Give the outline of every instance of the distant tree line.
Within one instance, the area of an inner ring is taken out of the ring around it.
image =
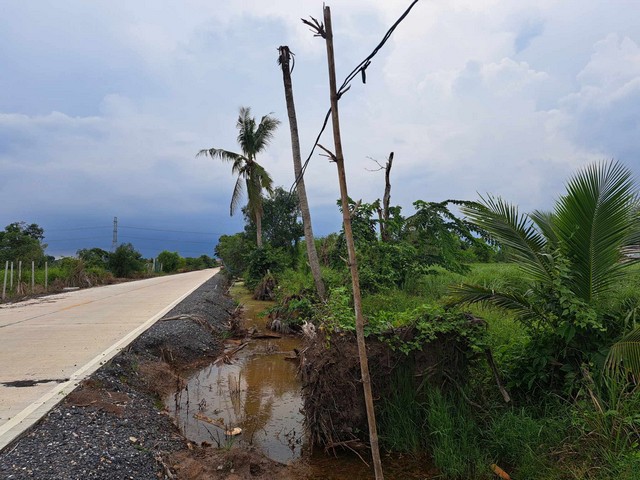
[[[43,228],[34,223],[13,222],[0,231],[0,271],[4,279],[4,268],[8,267],[7,284],[5,288],[5,296],[11,297],[29,292],[36,293],[72,286],[84,287],[101,284],[110,283],[115,278],[140,278],[144,276],[204,269],[217,266],[217,260],[207,255],[197,257],[181,257],[178,252],[161,251],[155,259],[147,259],[130,243],[120,244],[113,253],[97,247],[79,249],[74,257],[65,257],[58,259],[46,254],[47,245],[43,241],[45,237]],[[35,269],[32,273],[31,263]]]

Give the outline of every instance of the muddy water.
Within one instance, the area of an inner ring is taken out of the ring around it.
[[[170,412],[187,438],[198,443],[204,442],[226,448],[235,445],[247,444],[256,446],[272,459],[285,463],[301,456],[303,441],[303,417],[300,412],[302,405],[299,382],[296,375],[297,364],[284,358],[300,345],[299,338],[284,336],[278,339],[247,339],[248,344],[232,356],[231,363],[210,364],[187,379],[187,387],[165,400]],[[232,294],[244,307],[244,326],[251,331],[254,327],[261,333],[265,332],[265,319],[258,317],[259,313],[271,306],[272,302],[254,301],[241,284],[232,288]],[[238,343],[228,342],[227,352],[238,347]],[[227,435],[235,428],[241,429],[242,433],[237,435]]]
[[[244,348],[233,355],[231,363],[210,364],[186,379],[187,385],[184,389],[166,398],[165,403],[184,435],[192,441],[199,443],[205,442],[215,447],[230,448],[236,445],[254,445],[272,459],[284,463],[292,463],[295,476],[301,480],[369,480],[373,471],[356,456],[343,453],[337,456],[318,453],[303,456],[303,451],[309,450],[304,440],[301,389],[297,374],[297,364],[284,358],[302,343],[298,337],[284,336],[278,339],[252,339]],[[403,480],[431,478],[428,473],[431,469],[428,461],[411,456],[394,454],[383,456],[385,478]],[[244,326],[250,331],[255,327],[261,333],[266,331],[265,321],[257,314],[272,306],[272,302],[254,301],[241,284],[232,288],[231,294],[244,306]],[[239,347],[238,343],[229,341],[227,352]],[[228,435],[235,428],[240,428],[243,432],[234,436]]]

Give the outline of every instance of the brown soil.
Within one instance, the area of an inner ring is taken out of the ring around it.
[[[119,416],[123,415],[125,410],[124,406],[132,400],[129,395],[123,392],[111,391],[100,385],[99,382],[90,379],[81,383],[79,387],[66,397],[65,402],[68,406],[77,407],[90,407]]]
[[[189,480],[237,480],[241,479],[272,480],[276,479],[285,480],[293,480],[299,477],[294,477],[289,471],[289,467],[274,462],[265,457],[259,452],[247,449],[233,449],[229,450],[208,448],[194,448],[194,449],[176,453],[170,459],[173,468],[180,479]]]

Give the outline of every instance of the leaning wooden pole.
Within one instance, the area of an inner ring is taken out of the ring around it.
[[[364,332],[364,318],[362,312],[361,296],[355,248],[352,231],[345,170],[340,131],[333,42],[330,7],[324,6],[325,35],[328,63],[331,107],[335,154],[334,159],[337,166],[345,237],[347,245],[349,264],[352,281],[354,304],[356,319],[356,332],[361,372],[367,415],[371,450],[376,480],[384,479],[382,469],[373,400]]]

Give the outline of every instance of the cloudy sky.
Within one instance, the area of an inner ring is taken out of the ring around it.
[[[0,0],[0,227],[19,220],[44,226],[49,255],[72,255],[80,247],[111,247],[113,218],[119,217],[118,241],[131,242],[147,257],[167,249],[186,256],[211,255],[218,236],[242,230],[242,217],[229,217],[229,203],[234,181],[228,164],[194,156],[199,149],[213,147],[236,150],[236,120],[240,106],[249,106],[257,117],[271,112],[283,122],[268,150],[259,159],[279,185],[289,188],[293,180],[290,143],[281,75],[276,63],[278,45],[288,45],[297,56],[293,79],[303,154],[306,158],[329,104],[325,47],[301,22],[300,17],[323,17],[321,0],[170,1]],[[421,0],[367,70],[367,85],[356,81],[341,102],[341,119],[350,195],[369,203],[383,195],[383,173],[368,171],[394,150],[392,202],[409,214],[414,200],[477,199],[479,193],[497,194],[518,204],[523,211],[549,208],[569,175],[589,162],[616,158],[640,174],[640,2],[634,0]],[[373,49],[410,0],[346,0],[331,2],[339,83]],[[340,216],[335,204],[339,194],[334,164],[315,154],[306,173],[315,232],[320,235],[339,230]],[[332,145],[329,132],[320,143]]]

